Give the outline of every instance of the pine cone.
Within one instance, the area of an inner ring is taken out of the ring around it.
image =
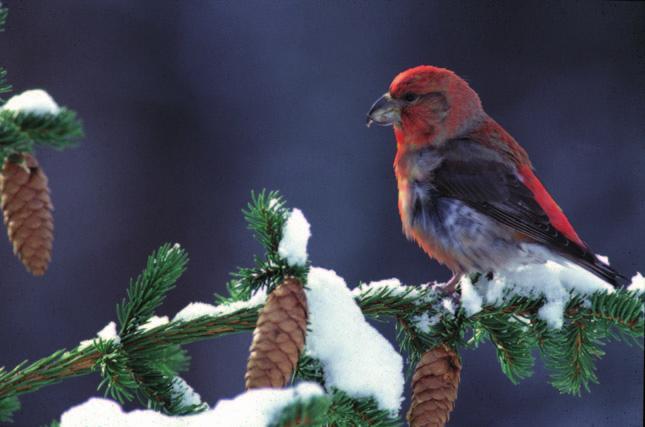
[[[416,367],[412,380],[412,402],[407,417],[410,427],[443,427],[447,422],[457,396],[457,391],[460,379],[461,363],[457,354],[447,346],[442,345],[424,353]]]
[[[9,238],[13,245],[14,252],[32,274],[39,276],[44,274],[51,259],[53,236],[53,207],[50,196],[47,177],[39,166],[37,160],[31,154],[22,154],[5,160],[0,179],[0,191],[2,198],[2,208]]]
[[[307,312],[306,297],[300,281],[292,277],[288,277],[277,287],[269,295],[266,303],[259,316],[253,336],[245,379],[247,389],[270,387],[276,388],[285,386],[290,380],[298,361],[299,355],[304,346],[307,323]]]

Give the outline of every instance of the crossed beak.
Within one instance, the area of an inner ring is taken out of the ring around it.
[[[390,126],[399,123],[401,118],[401,105],[400,101],[393,99],[387,92],[373,104],[367,116],[367,124],[368,128],[372,123],[382,126]]]

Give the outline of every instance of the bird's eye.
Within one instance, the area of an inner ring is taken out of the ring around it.
[[[413,93],[406,93],[403,97],[403,99],[407,102],[413,102],[418,99],[418,95],[417,95]]]

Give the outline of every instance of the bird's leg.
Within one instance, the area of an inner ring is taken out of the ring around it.
[[[435,288],[439,291],[447,295],[455,294],[457,285],[461,279],[462,275],[463,274],[453,273],[453,276],[445,283],[436,285]]]

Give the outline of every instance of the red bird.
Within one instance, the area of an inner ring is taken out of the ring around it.
[[[622,276],[598,259],[578,235],[560,208],[535,175],[526,151],[497,123],[483,109],[479,96],[464,80],[449,70],[432,66],[419,66],[400,73],[390,85],[389,92],[376,101],[368,114],[368,124],[393,125],[397,144],[397,152],[394,164],[398,188],[398,206],[406,236],[416,241],[430,256],[448,267],[454,274],[446,290],[453,290],[461,275],[476,272],[491,274],[512,265],[544,262],[549,259],[574,262],[613,285]]]

